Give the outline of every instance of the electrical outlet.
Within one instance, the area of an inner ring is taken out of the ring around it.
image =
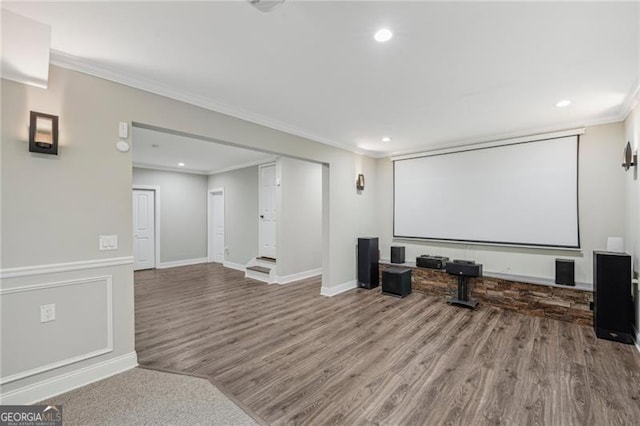
[[[99,250],[102,251],[113,250],[117,250],[118,246],[118,236],[116,235],[100,235],[99,238]]]
[[[55,308],[55,304],[49,304],[45,305],[41,305],[40,308],[40,319],[41,323],[43,323],[53,321],[56,319]]]

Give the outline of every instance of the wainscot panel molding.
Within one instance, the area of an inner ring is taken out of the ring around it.
[[[208,258],[200,258],[180,260],[176,261],[162,262],[158,264],[157,269],[164,269],[173,267],[193,265],[197,264],[208,263]]]
[[[0,404],[7,405],[17,405],[32,404],[78,388],[128,370],[134,368],[138,365],[136,352],[132,352],[127,354],[107,360],[67,373],[7,392],[0,395]]]
[[[4,279],[29,276],[40,275],[72,271],[116,266],[133,264],[133,256],[91,260],[70,262],[65,263],[49,264],[10,268],[0,269],[0,278]]]
[[[287,284],[292,282],[301,280],[317,276],[322,274],[322,268],[318,268],[316,269],[310,270],[288,275],[284,276],[276,276],[276,283],[281,284]]]
[[[322,286],[321,289],[321,295],[331,297],[344,292],[357,288],[357,280],[352,280],[332,287],[328,287]]]
[[[0,385],[4,385],[19,380],[72,364],[88,359],[109,353],[113,351],[113,307],[112,284],[112,275],[86,278],[63,281],[5,289],[0,289],[0,294],[4,299],[8,296],[23,293],[71,286],[104,284],[106,288],[106,324],[105,335],[107,343],[105,347],[100,348],[41,366],[9,375],[5,377],[0,377]]]

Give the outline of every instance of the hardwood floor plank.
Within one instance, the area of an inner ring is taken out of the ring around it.
[[[416,293],[402,299],[381,295],[379,290],[356,289],[331,298],[320,296],[319,277],[284,286],[270,285],[244,278],[243,273],[214,264],[135,272],[136,344],[140,365],[207,376],[258,416],[270,424],[400,425],[475,424],[577,425],[634,424],[640,416],[640,356],[632,346],[597,339],[591,328],[544,318],[530,317],[486,305],[471,311],[451,306],[434,297]]]

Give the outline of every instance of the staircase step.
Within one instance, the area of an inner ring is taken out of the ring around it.
[[[274,258],[261,256],[256,258],[259,261],[263,261],[267,262],[276,263],[276,259]]]
[[[250,266],[245,269],[258,272],[268,274],[270,273],[271,269],[266,267],[260,266]]]

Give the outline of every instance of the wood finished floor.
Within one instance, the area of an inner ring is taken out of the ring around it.
[[[140,365],[208,376],[270,424],[343,424],[428,425],[453,424],[636,425],[640,423],[640,356],[635,347],[597,339],[591,328],[553,320],[532,317],[484,306],[472,311],[450,306],[440,299],[416,293],[402,299],[381,295],[378,290],[353,290],[331,298],[320,296],[320,278],[283,286],[266,284],[243,278],[243,273],[212,264],[135,272],[136,344]]]

